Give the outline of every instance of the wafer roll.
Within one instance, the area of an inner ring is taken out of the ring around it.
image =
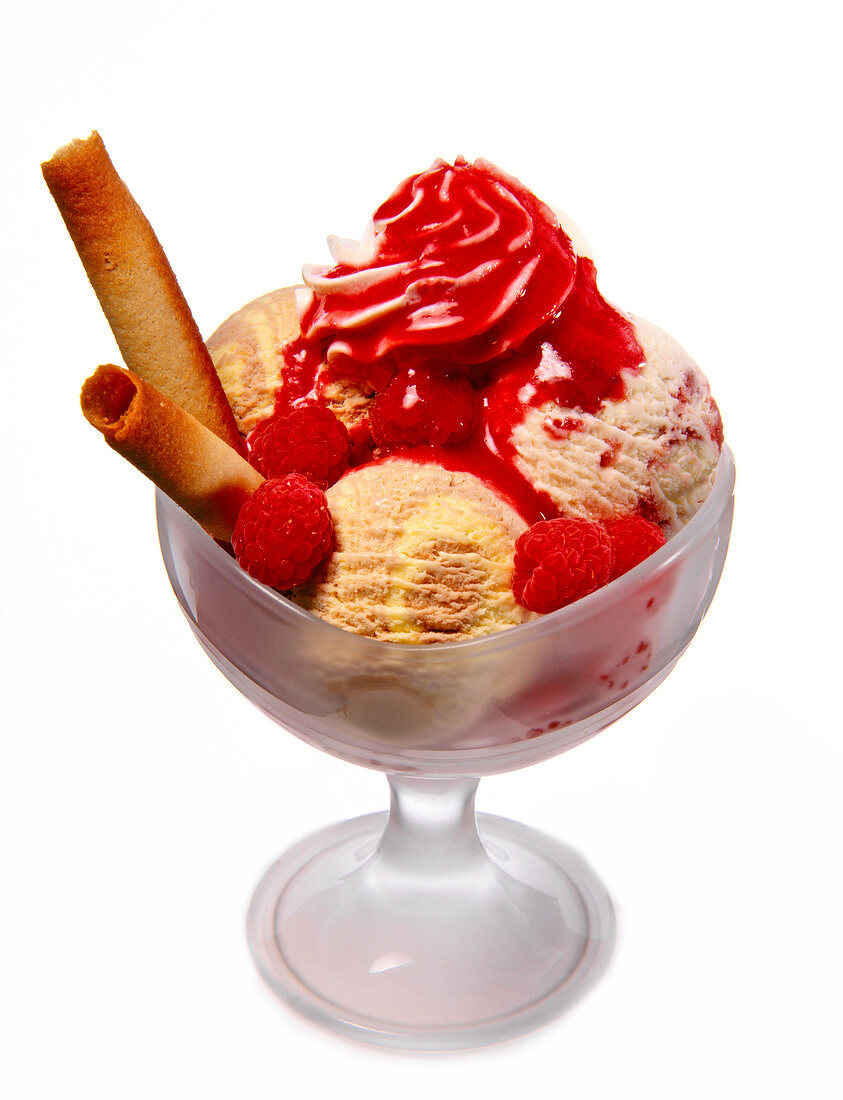
[[[175,402],[235,449],[243,453],[243,443],[216,372],[193,317],[154,231],[117,173],[97,132],[86,139],[77,139],[57,151],[42,167],[44,178],[62,216],[128,368]]]
[[[86,419],[103,434],[108,444],[148,477],[217,539],[230,540],[240,507],[264,479],[248,462],[192,416],[136,375],[112,364],[102,365],[84,384],[81,393],[81,406]]]

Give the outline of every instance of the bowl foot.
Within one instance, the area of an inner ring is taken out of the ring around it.
[[[357,818],[319,831],[287,851],[267,870],[253,897],[247,920],[248,943],[259,971],[271,988],[297,1010],[328,1029],[371,1043],[411,1050],[448,1050],[468,1048],[512,1038],[546,1024],[566,1010],[595,983],[607,966],[614,942],[615,922],[610,898],[597,876],[577,854],[546,835],[499,817],[477,814],[481,854],[452,868],[398,860],[381,843],[387,821],[386,813]]]

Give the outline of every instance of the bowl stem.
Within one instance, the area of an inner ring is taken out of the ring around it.
[[[467,865],[488,859],[477,828],[475,808],[475,797],[479,782],[478,778],[440,779],[391,774],[388,778],[390,789],[390,807],[386,827],[372,859],[384,870],[403,868],[416,874],[424,875],[434,872],[438,875],[462,873]]]

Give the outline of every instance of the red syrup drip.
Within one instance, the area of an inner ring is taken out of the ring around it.
[[[525,341],[518,351],[502,356],[485,365],[483,381],[474,381],[480,397],[479,413],[470,439],[456,446],[378,447],[371,455],[364,445],[359,451],[374,463],[395,459],[423,463],[436,463],[447,469],[471,473],[493,489],[513,507],[528,524],[560,515],[559,509],[549,495],[535,488],[516,466],[517,453],[511,437],[514,429],[524,418],[528,409],[551,403],[559,408],[559,415],[549,415],[544,429],[557,440],[583,428],[582,413],[597,413],[605,400],[622,398],[624,391],[623,372],[638,371],[645,360],[630,320],[607,303],[597,289],[594,263],[588,258],[578,258],[575,286],[552,318]],[[322,369],[328,341],[297,338],[284,351],[284,379],[276,398],[275,415],[287,415],[308,400],[322,403],[321,390],[325,381],[346,375],[351,382],[360,382],[360,373],[351,362]],[[393,361],[375,389],[384,389],[398,365]],[[359,425],[353,434],[358,438],[366,429]]]
[[[317,380],[323,361],[322,348],[318,342],[299,337],[284,347],[284,359],[283,382],[276,395],[274,414],[289,413],[297,406],[309,401],[318,401],[319,396]]]
[[[595,267],[590,259],[580,258],[574,287],[552,319],[529,338],[517,353],[492,365],[490,386],[487,391],[487,402],[491,407],[490,426],[498,446],[505,445],[515,424],[523,419],[526,407],[538,407],[550,401],[562,410],[571,410],[572,416],[562,415],[555,424],[558,431],[577,430],[577,413],[597,413],[605,400],[622,398],[625,391],[622,372],[639,370],[645,358],[630,321],[605,301],[597,288]]]
[[[399,448],[379,452],[374,462],[394,460],[410,461],[420,464],[435,463],[448,470],[472,474],[492,489],[504,500],[530,525],[542,519],[556,518],[560,510],[547,494],[535,488],[515,466],[489,446],[481,435],[475,434],[466,444],[448,447],[433,445]]]

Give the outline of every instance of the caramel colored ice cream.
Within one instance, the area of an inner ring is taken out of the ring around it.
[[[324,569],[311,583],[291,593],[295,602],[337,625],[369,637],[398,642],[454,641],[485,634],[517,624],[532,616],[514,600],[510,585],[515,541],[527,526],[518,514],[472,474],[446,470],[435,464],[388,461],[350,471],[326,492],[336,532],[336,549]]]
[[[277,392],[282,383],[284,347],[299,335],[299,324],[296,312],[294,290],[290,288],[269,293],[246,305],[220,325],[206,343],[241,433],[246,437],[260,422],[272,416]]]
[[[247,436],[264,420],[272,415],[279,392],[284,385],[285,351],[301,336],[296,308],[296,291],[303,288],[285,287],[266,294],[244,306],[220,325],[207,340],[207,346],[230,403],[241,432]],[[361,388],[351,380],[325,377],[324,365],[320,371],[320,399],[349,429],[367,417],[374,394],[370,387]]]

